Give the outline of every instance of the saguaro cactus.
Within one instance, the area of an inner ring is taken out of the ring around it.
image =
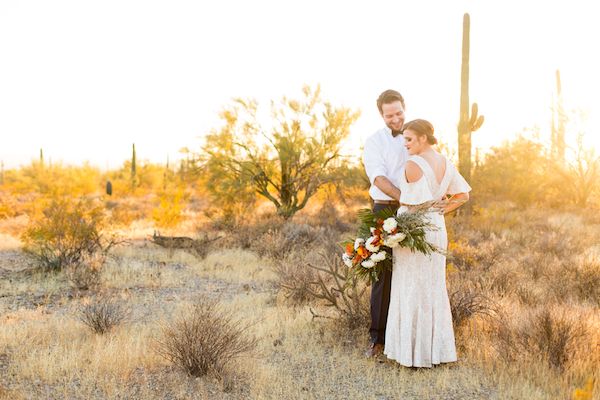
[[[470,17],[468,13],[465,13],[463,19],[462,58],[461,75],[460,117],[458,127],[459,170],[462,176],[469,182],[471,181],[471,168],[472,164],[471,157],[471,134],[479,129],[482,125],[484,121],[484,117],[478,115],[478,107],[476,103],[472,104],[470,114],[469,111],[469,64],[470,42]]]
[[[135,144],[133,144],[132,147],[132,151],[131,170],[131,179],[134,180],[136,175],[136,153]]]
[[[557,91],[556,96],[557,96],[552,108],[551,147],[552,154],[560,163],[564,164],[565,156],[565,133],[566,117],[563,104],[562,91],[561,85],[560,70],[556,70],[556,87]]]
[[[133,143],[132,148],[131,170],[130,174],[130,178],[131,190],[133,190],[138,186],[137,169],[136,162],[137,164],[136,156],[136,152],[135,143]]]

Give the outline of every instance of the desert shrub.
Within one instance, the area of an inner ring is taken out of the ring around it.
[[[524,347],[529,348],[540,355],[552,366],[561,370],[564,368],[567,362],[575,352],[581,340],[586,334],[586,326],[580,321],[568,316],[564,313],[554,313],[548,309],[543,310],[533,314],[529,320],[530,326],[520,332],[520,338]]]
[[[260,256],[266,256],[273,259],[284,259],[294,251],[313,251],[316,246],[320,246],[326,239],[325,229],[311,226],[306,224],[300,224],[288,222],[277,229],[270,230],[259,240],[255,241],[251,248],[257,252]]]
[[[233,312],[224,308],[217,300],[200,297],[191,310],[163,327],[161,337],[156,340],[156,351],[167,360],[190,375],[198,377],[211,373],[221,377],[230,362],[234,359],[245,355],[255,349],[258,340],[248,333],[253,323],[243,321],[234,316]]]
[[[86,199],[73,200],[66,197],[57,197],[50,200],[41,215],[34,217],[22,237],[25,252],[31,256],[44,271],[57,271],[67,267],[81,265],[84,257],[93,255],[98,252],[107,252],[116,242],[112,240],[105,240],[102,233],[104,226],[104,219],[103,208],[92,200]]]
[[[4,191],[0,191],[0,220],[13,217],[17,214],[17,206],[15,201],[13,197],[9,193]]]
[[[152,217],[157,227],[162,228],[171,228],[176,226],[184,219],[183,211],[188,197],[182,187],[169,187],[161,191],[158,195],[159,204],[152,210]]]
[[[120,303],[107,297],[101,297],[95,299],[79,308],[78,313],[79,320],[97,334],[103,334],[108,332],[117,326],[129,319],[130,313],[129,309]]]
[[[554,193],[552,186],[551,178],[547,172],[553,162],[542,145],[522,136],[499,147],[493,147],[490,152],[485,158],[484,162],[477,165],[473,172],[473,180],[474,196],[486,202],[499,199],[511,201],[520,206],[525,206],[551,200]],[[531,182],[536,182],[536,188],[532,191]]]
[[[575,291],[581,301],[588,301],[597,307],[600,307],[600,260],[596,259],[586,260],[574,271],[574,276],[571,281],[574,282],[575,287]]]
[[[100,253],[96,253],[92,254],[87,254],[76,264],[68,265],[65,269],[66,276],[70,284],[75,288],[81,290],[86,290],[96,288],[100,283],[100,274],[105,262],[105,255]]]
[[[86,163],[80,166],[64,166],[60,163],[47,163],[35,161],[28,165],[15,170],[7,171],[6,186],[14,193],[26,194],[33,193],[47,195],[57,195],[80,196],[89,195],[97,192],[100,188],[101,177],[99,169]]]
[[[584,321],[568,315],[564,312],[560,312],[547,308],[529,312],[524,321],[520,325],[505,319],[499,324],[495,337],[496,341],[495,347],[503,359],[511,361],[525,357],[544,361],[551,367],[561,371],[565,369],[570,361],[576,357],[579,348],[583,340],[587,335],[587,328]]]
[[[222,243],[225,247],[236,247],[244,249],[248,249],[256,251],[262,255],[264,254],[265,248],[261,242],[266,235],[271,235],[275,231],[279,231],[285,223],[284,219],[272,214],[263,214],[265,215],[256,216],[252,219],[249,218],[243,222],[235,226],[227,226],[226,230],[227,234]],[[213,228],[216,226],[213,223]]]
[[[351,213],[348,215],[344,215],[339,212],[334,202],[329,198],[321,204],[321,206],[311,219],[311,225],[322,227],[331,231],[341,233],[351,231],[356,218],[355,214]]]
[[[449,297],[453,321],[455,327],[459,327],[466,323],[471,318],[475,316],[482,316],[492,318],[498,318],[498,306],[488,297],[474,289],[470,288],[462,288],[454,291]]]
[[[273,269],[277,277],[276,283],[287,300],[294,304],[303,304],[308,302],[314,298],[313,291],[315,290],[316,278],[316,271],[308,266],[304,262],[298,263],[304,258],[299,254],[294,252],[284,258],[276,260],[273,265]]]
[[[316,263],[307,263],[304,268],[310,268],[314,270],[314,282],[306,289],[309,295],[326,306],[333,308],[338,317],[342,319],[350,329],[367,326],[370,319],[370,309],[367,288],[367,283],[353,275],[351,270],[344,265],[341,259],[340,252],[335,252],[324,250]]]
[[[462,271],[466,271],[470,270],[474,268],[476,264],[476,249],[471,246],[465,241],[459,241],[450,241],[448,245],[448,261],[452,263],[456,268]]]
[[[128,227],[134,221],[146,218],[149,213],[148,207],[144,203],[144,198],[139,198],[134,201],[121,200],[115,201],[106,201],[106,208],[108,212],[107,219],[111,225]]]

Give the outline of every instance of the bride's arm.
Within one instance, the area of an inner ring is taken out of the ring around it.
[[[460,193],[452,195],[450,199],[448,199],[448,203],[443,209],[443,214],[447,214],[454,211],[468,201],[470,196],[468,192],[464,192],[466,193]]]

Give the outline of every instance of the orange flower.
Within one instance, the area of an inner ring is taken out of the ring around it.
[[[383,243],[382,242],[381,236],[377,235],[374,235],[374,240],[372,241],[372,245],[375,246],[379,246]]]
[[[346,252],[350,257],[354,252],[354,248],[352,243],[347,243],[346,246]]]
[[[370,255],[368,251],[365,247],[361,246],[357,249],[357,254],[364,259],[369,257],[369,255]]]

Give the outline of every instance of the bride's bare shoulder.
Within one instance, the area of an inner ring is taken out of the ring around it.
[[[423,172],[419,165],[415,162],[411,160],[406,161],[405,174],[407,182],[412,183],[417,181],[423,176]]]

